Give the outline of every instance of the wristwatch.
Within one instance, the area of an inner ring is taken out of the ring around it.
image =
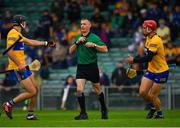
[[[96,48],[97,46],[95,43],[93,47]]]
[[[75,45],[79,45],[77,41],[76,40]]]

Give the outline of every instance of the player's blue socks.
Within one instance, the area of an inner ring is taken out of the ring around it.
[[[156,109],[153,103],[149,103],[150,109],[155,110],[156,110]]]
[[[7,102],[9,103],[9,104],[13,106],[15,104],[13,100],[13,99]]]
[[[31,110],[28,110],[28,115],[33,115],[33,112],[35,111]]]
[[[161,117],[163,117],[163,114],[161,110],[159,111],[157,111],[157,115]]]
[[[28,115],[26,117],[27,120],[38,120],[38,118],[32,113],[35,111],[31,110],[28,110]]]
[[[161,110],[157,111],[157,113],[155,117],[153,118],[156,119],[163,119],[164,118],[163,114]]]

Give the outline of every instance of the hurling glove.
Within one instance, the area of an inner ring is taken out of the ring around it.
[[[131,79],[137,76],[137,71],[133,69],[129,68],[126,70],[126,73],[127,77],[131,78]]]

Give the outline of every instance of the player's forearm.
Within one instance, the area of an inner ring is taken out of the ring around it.
[[[69,52],[71,54],[73,54],[75,51],[77,46],[78,45],[74,44],[70,47]]]
[[[148,61],[153,60],[148,57],[150,56],[145,56],[143,57],[138,57],[134,58],[133,63],[141,63],[150,62]]]
[[[7,54],[10,59],[18,66],[22,64],[20,62],[13,53],[11,49]]]
[[[108,50],[107,46],[101,46],[97,45],[96,47],[95,45],[96,50],[100,52],[108,52]]]
[[[150,62],[155,54],[156,53],[154,53],[150,51],[147,53],[149,54],[143,57],[135,57],[133,61],[133,63],[143,63]]]
[[[47,42],[45,41],[40,41],[29,39],[25,39],[24,41],[27,45],[34,46],[46,46],[47,44]]]

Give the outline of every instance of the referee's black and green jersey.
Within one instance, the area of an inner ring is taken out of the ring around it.
[[[91,47],[92,48],[87,48],[85,45],[85,43],[80,43],[77,47],[76,51],[77,53],[78,60],[78,64],[86,64],[97,63],[97,50],[95,48]],[[105,45],[99,37],[95,34],[91,32],[86,36],[86,42],[92,42],[100,46],[101,46]],[[77,35],[73,41],[72,45],[73,44],[75,44],[75,43],[82,35],[80,34],[78,35]]]

